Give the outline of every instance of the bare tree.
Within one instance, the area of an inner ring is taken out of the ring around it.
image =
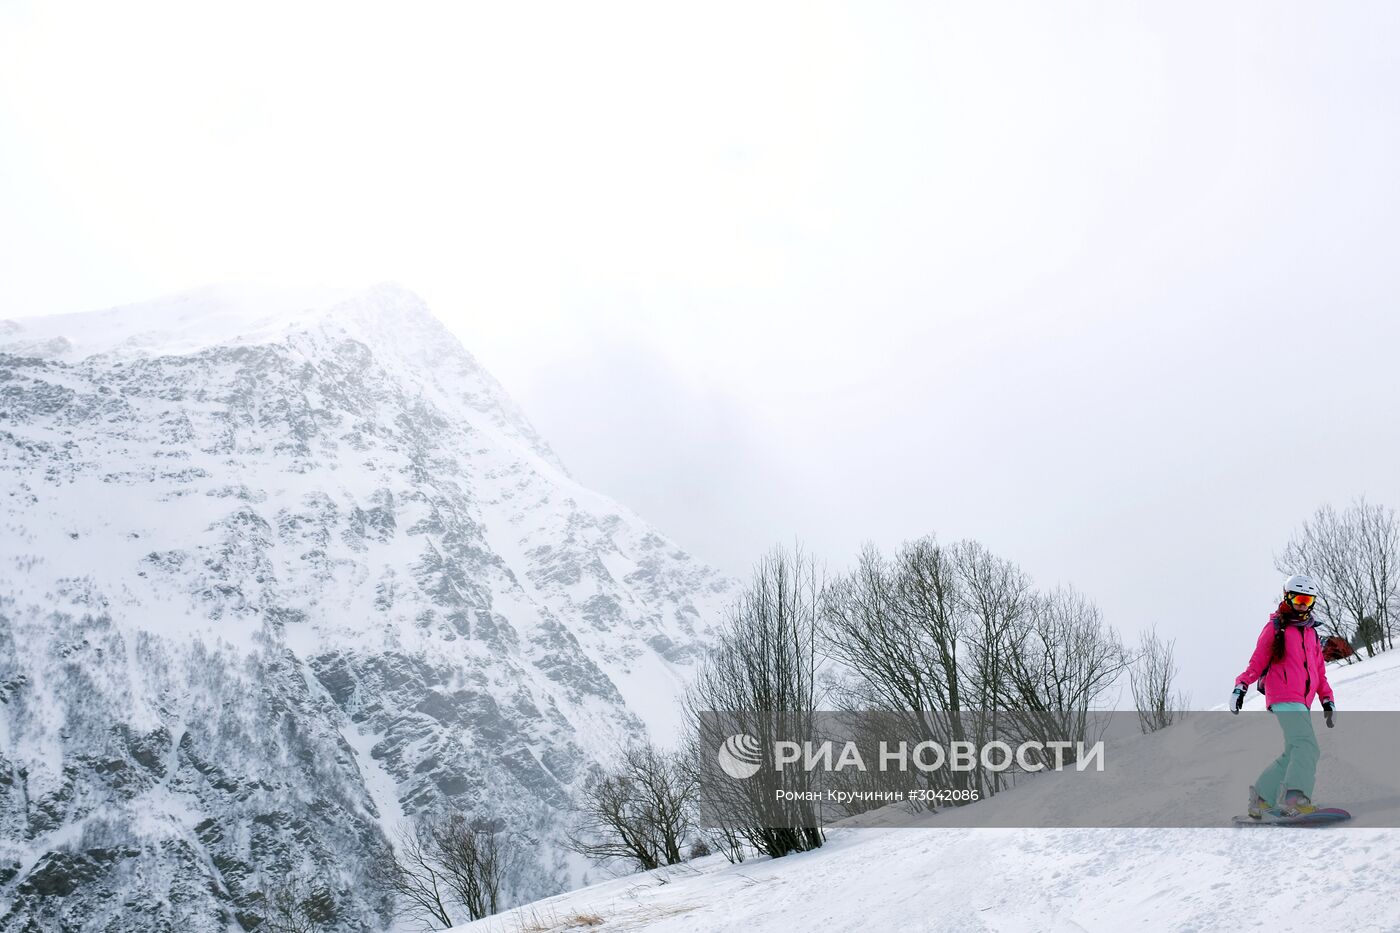
[[[870,544],[862,551],[854,571],[831,582],[822,597],[822,649],[851,675],[841,692],[838,707],[854,715],[861,709],[887,711],[903,718],[905,732],[918,741],[946,742],[954,730],[953,721],[960,707],[958,651],[963,629],[958,600],[957,579],[949,554],[928,537],[905,547],[891,563]],[[858,773],[846,780],[859,780]]]
[[[968,617],[966,658],[969,707],[974,712],[970,719],[975,741],[980,745],[1001,735],[1003,714],[1009,705],[1012,692],[1009,674],[1015,668],[1014,659],[1024,643],[1031,616],[1033,593],[1029,578],[1017,565],[994,555],[976,541],[965,541],[955,547],[955,559],[962,585],[961,596]],[[984,773],[980,768],[974,773],[980,793],[993,794],[1000,790],[1007,776],[1001,772]]]
[[[817,623],[822,589],[814,562],[799,550],[776,549],[759,562],[748,587],[731,609],[718,640],[686,694],[685,707],[699,732],[699,745],[709,749],[719,748],[728,736],[741,734],[758,742],[759,748],[772,748],[779,737],[812,734],[818,668]],[[723,825],[772,858],[821,846],[820,813],[807,802],[775,805],[778,789],[809,791],[811,776],[799,770],[773,771],[765,768],[753,779],[704,800],[708,812],[722,814]],[[780,821],[764,817],[782,809]]]
[[[371,881],[394,898],[396,914],[399,918],[420,923],[427,930],[448,929],[454,925],[450,909],[452,893],[445,874],[434,855],[431,833],[425,823],[414,827],[401,827],[397,830],[395,847],[386,850],[381,857],[371,868]]]
[[[1021,646],[1010,655],[1011,716],[1022,740],[1050,738],[1083,742],[1088,736],[1091,710],[1095,710],[1101,697],[1115,684],[1127,663],[1125,652],[1115,632],[1103,623],[1101,612],[1092,602],[1071,587],[1061,587],[1039,597],[1033,604],[1031,625]]]
[[[418,923],[426,930],[447,929],[459,923],[488,916],[500,910],[502,885],[523,859],[522,842],[504,829],[500,821],[483,815],[469,820],[465,815],[456,812],[423,816],[413,827],[400,827],[393,850],[387,850],[371,870],[371,882],[393,897],[397,917]]]
[[[747,847],[744,835],[735,827],[728,825],[723,825],[712,827],[704,827],[700,830],[706,842],[719,850],[731,864],[741,863],[745,860]]]
[[[701,757],[709,753],[702,741],[702,732],[693,721],[689,726],[677,753],[678,765],[697,778],[691,787],[694,819],[694,830],[697,840],[690,853],[690,858],[700,857],[698,853],[707,854],[711,851],[720,851],[732,865],[745,861],[748,849],[747,836],[736,820],[730,819],[706,824],[700,819],[701,783],[698,778],[705,768]]]
[[[1400,524],[1393,509],[1369,504],[1360,498],[1353,507],[1361,553],[1374,612],[1373,618],[1384,637],[1386,649],[1393,649],[1395,617],[1400,608]]]
[[[972,659],[972,688],[976,695],[975,707],[983,709],[994,709],[1005,705],[1004,692],[1007,657],[1024,631],[1031,604],[1032,592],[1030,581],[1024,572],[1012,562],[996,557],[978,542],[965,540],[955,547],[955,559],[962,585],[961,596],[970,620]]]
[[[333,896],[329,890],[323,887],[311,888],[295,881],[285,881],[274,886],[267,894],[266,905],[267,912],[258,928],[269,933],[322,933],[331,929],[337,917],[337,910]]]
[[[1395,618],[1400,606],[1400,531],[1394,510],[1358,499],[1340,514],[1329,505],[1322,506],[1297,530],[1274,562],[1282,573],[1305,572],[1319,581],[1322,591],[1317,614],[1324,630],[1349,640],[1353,637],[1367,644],[1368,651],[1393,647]]]
[[[884,708],[895,710],[921,710],[939,708],[946,700],[946,693],[928,672],[935,667],[934,652],[903,625],[897,605],[899,598],[892,568],[873,545],[867,545],[860,555],[855,570],[830,582],[823,599],[822,649],[864,681],[864,694]]]
[[[1174,640],[1162,641],[1154,628],[1141,636],[1140,649],[1129,667],[1131,686],[1142,732],[1153,732],[1171,725],[1175,718],[1176,711],[1184,707],[1181,697],[1173,688],[1177,670],[1174,658]]]
[[[824,600],[824,648],[852,673],[842,701],[847,712],[860,708],[894,711],[908,722],[900,728],[920,741],[983,743],[1001,732],[1005,713],[1019,697],[1013,674],[1027,668],[1019,660],[1031,631],[1033,599],[1029,578],[1013,563],[997,557],[976,541],[965,541],[947,548],[928,537],[905,544],[890,562],[871,546],[865,549],[854,572],[834,581]],[[995,793],[1002,785],[1002,774],[977,768],[966,772],[933,771],[917,778],[935,788],[975,787],[982,794]]]
[[[1364,617],[1358,625],[1352,640],[1353,647],[1364,647],[1367,653],[1367,657],[1373,657],[1378,649],[1383,650],[1385,645],[1384,632],[1379,622],[1372,616],[1368,615]],[[1354,659],[1354,655],[1347,660]]]
[[[697,772],[690,761],[678,753],[664,752],[648,742],[627,747],[616,766],[584,786],[579,807],[580,826],[568,836],[567,846],[575,851],[597,861],[624,860],[643,870],[681,863],[684,841],[692,834]]]
[[[453,813],[430,827],[431,852],[447,885],[473,921],[499,912],[502,884],[518,861],[519,849],[505,830],[500,820],[482,817],[469,820],[461,813]]]

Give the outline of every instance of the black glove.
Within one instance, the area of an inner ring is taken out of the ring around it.
[[[1335,705],[1333,701],[1329,700],[1322,700],[1322,706],[1327,727],[1334,728],[1334,715]]]
[[[1242,707],[1248,688],[1247,684],[1237,684],[1232,692],[1233,702],[1232,713],[1238,715]]]

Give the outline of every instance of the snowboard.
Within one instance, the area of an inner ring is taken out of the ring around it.
[[[1248,816],[1237,816],[1233,818],[1234,824],[1240,826],[1321,826],[1334,824],[1351,819],[1351,815],[1348,811],[1338,808],[1320,808],[1312,813],[1296,817],[1272,817],[1266,814],[1257,820]]]

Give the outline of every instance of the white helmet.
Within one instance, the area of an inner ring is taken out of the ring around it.
[[[1312,578],[1303,574],[1294,574],[1286,579],[1283,587],[1285,594],[1292,593],[1298,593],[1310,595],[1316,597],[1320,597],[1320,590]]]

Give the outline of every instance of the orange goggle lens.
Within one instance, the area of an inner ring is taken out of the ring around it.
[[[1315,600],[1314,596],[1307,594],[1293,594],[1289,597],[1292,605],[1298,608],[1303,609],[1311,607]]]

